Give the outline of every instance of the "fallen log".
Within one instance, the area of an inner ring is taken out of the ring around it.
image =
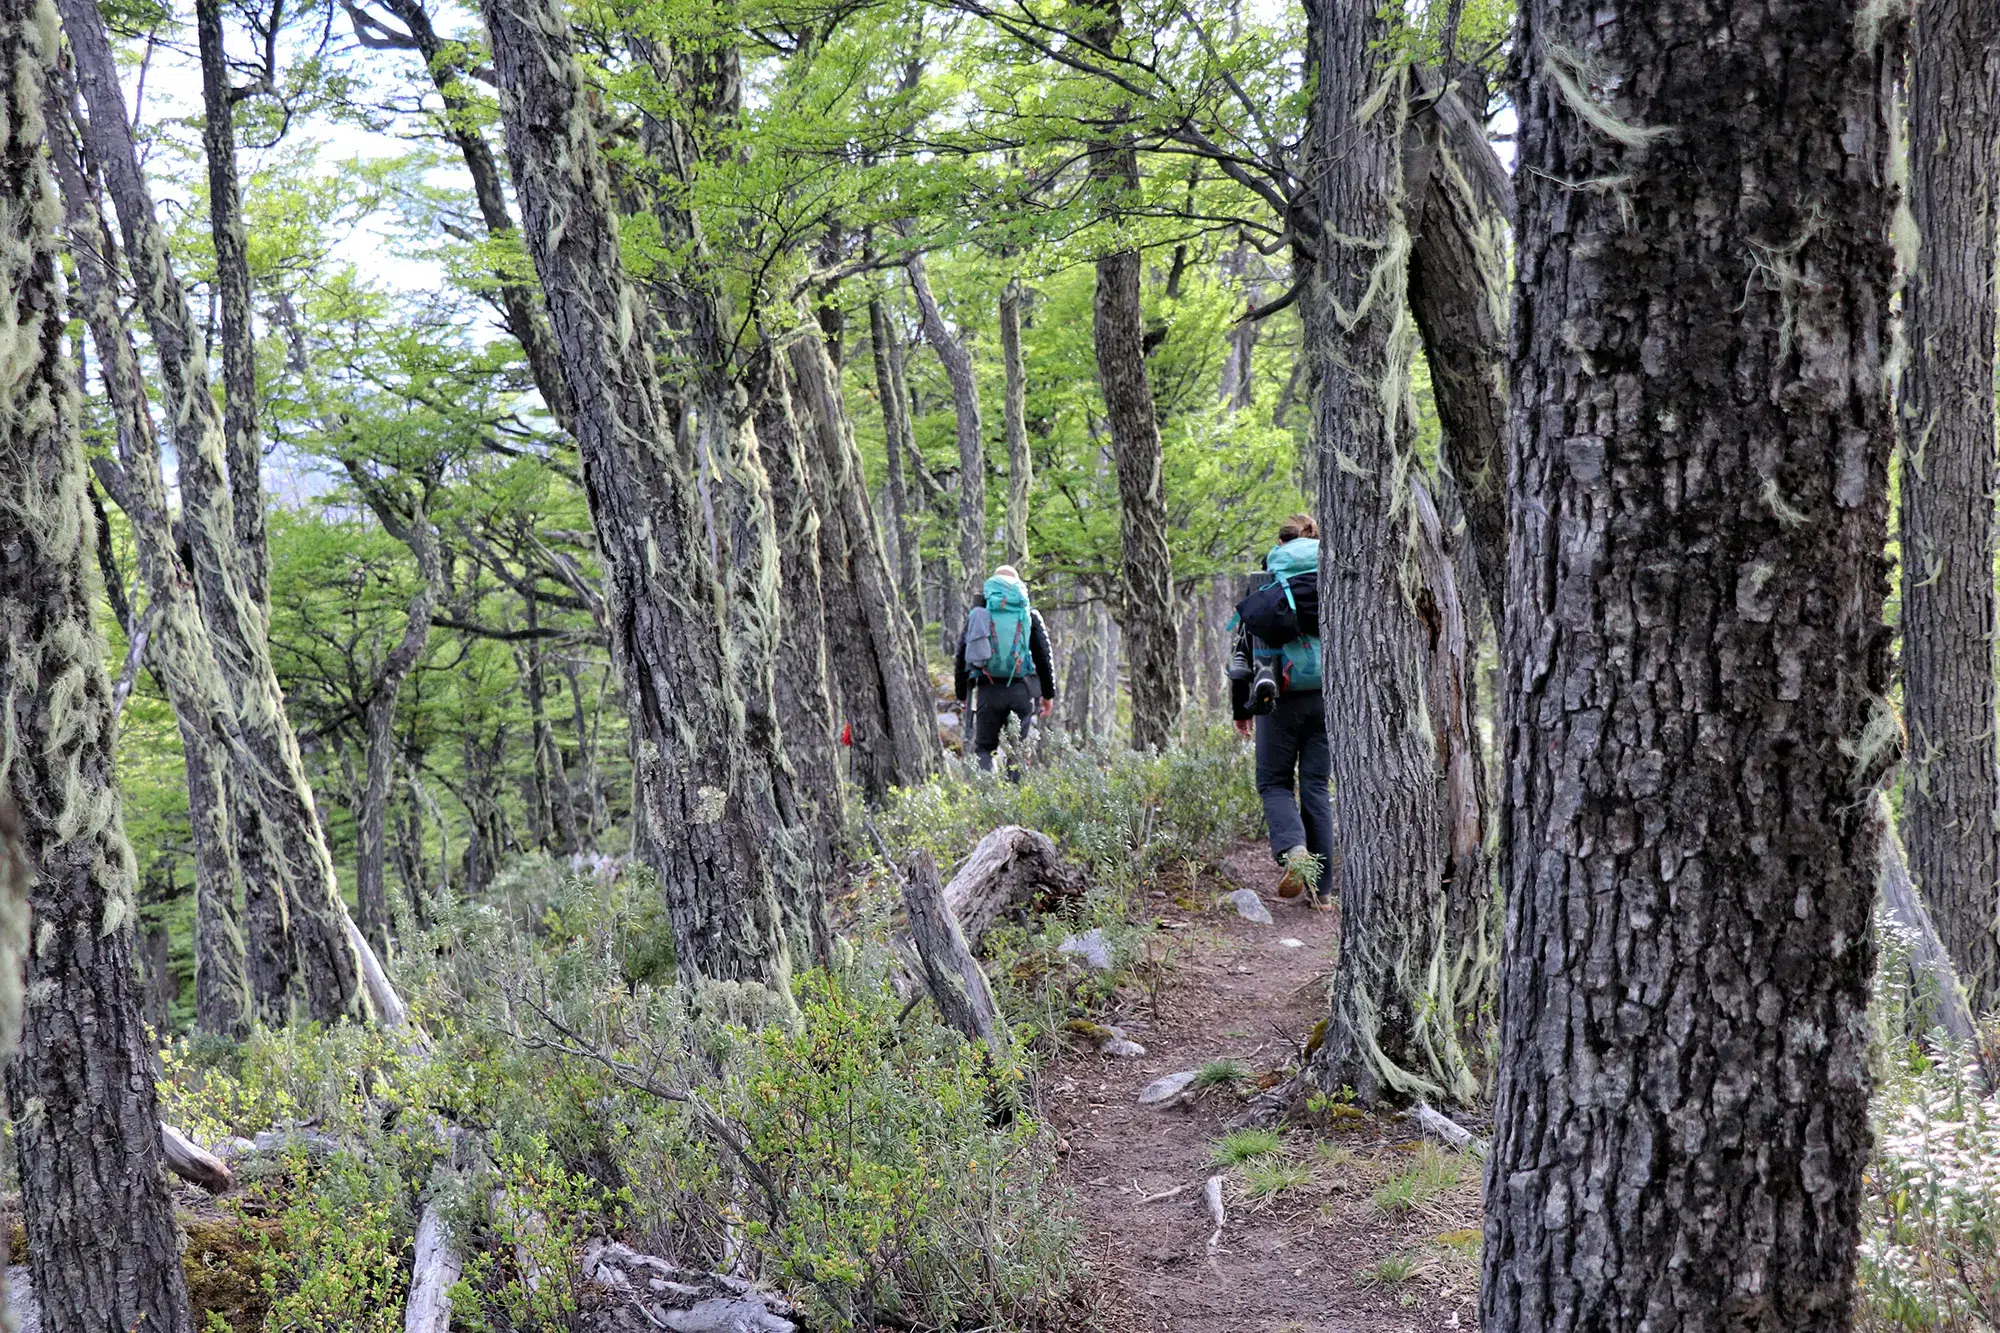
[[[376,1018],[384,1027],[394,1029],[402,1027],[407,1017],[407,1008],[394,988],[372,947],[351,917],[345,917],[347,935],[357,954],[362,980]]]
[[[595,1333],[625,1333],[629,1330],[671,1329],[678,1333],[798,1333],[796,1313],[786,1301],[745,1281],[722,1274],[689,1271],[615,1241],[595,1240],[584,1248],[580,1268],[585,1281],[612,1298],[607,1308],[592,1312],[588,1326]]]
[[[414,1244],[414,1262],[404,1325],[405,1333],[449,1333],[453,1308],[450,1293],[463,1274],[463,1257],[444,1226],[437,1199],[425,1204],[418,1224]]]
[[[1083,871],[1065,862],[1051,839],[1039,831],[1010,824],[995,829],[983,837],[943,891],[943,900],[958,923],[968,946],[976,950],[986,931],[1003,913],[1036,900],[1082,896],[1087,885]]]
[[[1413,1111],[1421,1127],[1458,1150],[1483,1159],[1489,1150],[1486,1141],[1437,1111],[1426,1103],[1421,1101],[1415,1104]]]
[[[228,1166],[221,1160],[201,1147],[174,1126],[161,1124],[161,1139],[166,1165],[170,1171],[200,1188],[214,1194],[225,1192],[233,1186],[233,1176]]]
[[[969,948],[959,922],[948,906],[935,864],[928,854],[920,852],[909,862],[902,883],[911,936],[923,969],[925,983],[946,1023],[969,1038],[983,1042],[996,1055],[1007,1045],[1007,1032],[985,974]]]

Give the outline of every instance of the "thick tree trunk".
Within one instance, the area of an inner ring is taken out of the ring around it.
[[[901,600],[918,630],[923,625],[919,539],[913,517],[912,500],[906,475],[906,464],[915,451],[902,365],[903,349],[880,298],[869,301],[871,347],[884,426],[887,490],[887,524]]]
[[[483,115],[465,89],[462,47],[445,48],[421,0],[386,0],[388,7],[411,36],[444,105],[444,130],[458,150],[473,184],[474,197],[489,237],[497,241],[512,240],[516,233],[498,165],[482,129]],[[569,429],[570,398],[561,370],[560,354],[532,284],[521,281],[503,269],[495,275],[495,294],[508,331],[521,345],[538,390],[559,424]]]
[[[958,452],[957,511],[959,579],[963,596],[972,596],[986,578],[986,465],[981,412],[971,350],[948,328],[930,286],[922,252],[912,253],[904,265],[918,306],[922,331],[944,368],[952,391]]]
[[[1872,788],[1895,758],[1884,547],[1891,445],[1893,126],[1901,31],[1867,0],[1801,6],[1742,0],[1702,7],[1604,0],[1531,0],[1518,31],[1522,133],[1510,464],[1504,884],[1508,918],[1495,1141],[1488,1174],[1482,1327],[1495,1333],[1671,1329],[1847,1330],[1852,1319],[1863,1166],[1871,1151],[1866,1050],[1878,846]]]
[[[1321,545],[1321,610],[1326,710],[1332,765],[1342,933],[1329,1026],[1312,1075],[1324,1088],[1350,1087],[1363,1102],[1473,1098],[1478,1087],[1458,1040],[1444,922],[1452,843],[1440,738],[1450,718],[1431,697],[1427,653],[1456,597],[1434,582],[1450,567],[1409,550],[1419,504],[1405,408],[1414,337],[1404,298],[1409,239],[1401,213],[1400,141],[1405,110],[1404,71],[1383,60],[1387,25],[1367,0],[1316,0],[1308,6],[1308,63],[1316,82],[1308,151],[1322,233],[1318,269],[1303,305],[1309,353],[1324,365],[1315,390],[1313,430],[1322,523],[1330,539]]]
[[[880,534],[868,502],[860,457],[851,436],[834,369],[819,338],[809,331],[792,341],[789,360],[798,386],[798,402],[807,409],[824,477],[821,513],[826,524],[840,523],[834,555],[841,561],[841,600],[828,599],[828,644],[838,655],[845,720],[855,725],[856,777],[870,802],[881,800],[891,786],[915,785],[933,773],[941,754],[931,690],[918,668],[916,633],[895,597]]]
[[[1417,146],[1406,154],[1406,196],[1412,201],[1408,300],[1422,338],[1443,437],[1446,463],[1456,483],[1482,588],[1498,590],[1504,575],[1506,554],[1505,463],[1508,245],[1513,206],[1511,184],[1479,125],[1454,91],[1431,85],[1424,89],[1425,104],[1405,138]],[[1497,609],[1482,605],[1477,609],[1498,623]],[[1438,77],[1424,71],[1427,84]]]
[[[1004,369],[1003,432],[1007,448],[1009,470],[1003,548],[1007,562],[1024,571],[1028,557],[1028,520],[1029,498],[1033,483],[1033,465],[1026,428],[1026,377],[1021,344],[1021,322],[1022,286],[1018,278],[1010,278],[1002,292],[999,310],[999,327]]]
[[[2000,749],[1996,749],[1995,489],[2000,489],[1994,409],[1996,181],[2000,181],[2000,7],[1978,0],[1928,0],[1914,9],[1909,84],[1909,203],[1919,240],[1902,301],[1909,361],[1901,375],[1903,634],[1904,699],[1910,750],[1905,774],[1904,829],[1910,868],[1977,1009],[2000,1003]]]
[[[507,145],[530,253],[540,274],[570,393],[586,491],[606,570],[607,617],[613,650],[625,686],[638,763],[637,794],[666,901],[682,979],[759,983],[788,1000],[789,950],[766,847],[775,799],[767,767],[749,760],[741,693],[731,677],[719,580],[704,542],[693,481],[665,423],[658,373],[640,295],[625,276],[614,222],[606,206],[611,184],[596,141],[566,19],[543,0],[490,0],[483,5],[503,107]]]
[[[1162,448],[1145,360],[1140,253],[1127,250],[1097,260],[1094,323],[1095,354],[1118,482],[1123,586],[1118,612],[1127,647],[1132,708],[1132,743],[1135,749],[1164,749],[1171,741],[1185,702],[1179,670],[1179,627],[1164,493]],[[1136,153],[1127,145],[1094,150],[1091,172],[1109,190],[1135,193],[1140,185]]]
[[[8,878],[17,884],[25,861],[34,926],[19,1054],[7,1064],[6,1081],[32,1276],[44,1328],[56,1333],[188,1332],[192,1327],[172,1208],[165,1185],[149,1045],[141,1017],[133,962],[136,874],[115,781],[111,687],[92,613],[101,588],[91,550],[88,478],[64,333],[66,325],[44,146],[45,73],[56,64],[54,16],[45,4],[0,0],[0,103],[9,109],[0,138],[0,324],[10,331],[13,370],[0,401],[0,707],[5,709],[4,804],[19,826],[6,830]],[[14,899],[0,938],[16,953],[27,925]],[[20,980],[10,969],[0,984],[0,1011],[18,1003]]]
[[[60,8],[88,114],[83,125],[87,148],[104,175],[123,231],[126,252],[156,351],[169,417],[197,594],[222,677],[234,706],[244,757],[229,773],[239,863],[247,896],[261,890],[280,896],[278,910],[259,915],[250,897],[252,988],[263,1016],[279,1022],[300,1006],[310,1017],[328,1022],[360,1013],[357,962],[346,932],[346,914],[271,658],[265,613],[245,577],[245,555],[236,542],[232,502],[223,462],[223,427],[209,387],[206,364],[136,153],[114,59],[100,13],[89,0],[61,0]],[[255,965],[258,956],[293,960],[302,1002],[296,1005],[289,967],[275,980]],[[259,857],[278,873],[255,878],[250,862]],[[259,988],[260,979],[285,981],[281,993]],[[284,934],[257,939],[260,923]]]
[[[219,307],[223,370],[225,455],[228,471],[233,529],[247,593],[268,616],[269,562],[265,525],[250,276],[238,180],[232,90],[226,61],[221,0],[196,0],[195,15],[203,91],[204,123],[203,138],[210,190],[210,231],[216,259],[215,289]]]
[[[65,226],[78,278],[73,298],[93,341],[116,425],[119,501],[131,524],[140,576],[147,587],[155,625],[149,657],[174,713],[182,744],[196,877],[196,1027],[204,1033],[238,1038],[249,1030],[251,1004],[240,915],[236,837],[224,786],[237,747],[235,719],[191,585],[175,550],[155,428],[137,353],[114,287],[115,246],[104,222],[93,177],[73,137],[66,89],[52,84],[45,110],[49,146],[64,201]]]
[[[777,712],[806,822],[812,831],[810,852],[820,884],[831,882],[834,851],[845,830],[844,791],[839,773],[834,712],[827,659],[826,614],[819,555],[819,532],[826,521],[814,505],[810,471],[784,365],[776,359],[756,416],[756,430],[768,460],[773,520],[782,557],[779,563],[781,605],[785,608],[775,676]]]

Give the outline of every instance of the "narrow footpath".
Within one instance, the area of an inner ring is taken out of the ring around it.
[[[1173,898],[1157,891],[1151,903],[1172,956],[1157,996],[1128,993],[1113,1021],[1147,1049],[1145,1056],[1127,1060],[1073,1052],[1051,1064],[1040,1087],[1044,1115],[1059,1135],[1084,1232],[1091,1309],[1099,1327],[1148,1333],[1399,1333],[1473,1327],[1477,1283],[1479,1164],[1423,1142],[1413,1122],[1335,1108],[1328,1127],[1286,1129],[1275,1144],[1224,1138],[1258,1079],[1293,1062],[1325,1009],[1336,932],[1334,914],[1275,898],[1275,872],[1262,845],[1245,843],[1230,852],[1217,873]],[[1207,1067],[1215,1079],[1225,1060],[1246,1074],[1240,1085],[1215,1082],[1164,1110],[1138,1104],[1141,1089],[1165,1075]],[[1239,886],[1258,890],[1275,924],[1255,924],[1214,900]],[[1222,1174],[1225,1223],[1217,1236],[1204,1183]]]

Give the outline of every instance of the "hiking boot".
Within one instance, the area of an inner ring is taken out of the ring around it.
[[[1252,664],[1247,654],[1239,647],[1232,652],[1226,667],[1226,677],[1233,682],[1249,679],[1252,673]]]
[[[1298,897],[1301,893],[1314,886],[1319,877],[1319,867],[1317,861],[1304,846],[1297,846],[1287,851],[1280,859],[1284,872],[1277,886],[1277,892],[1280,898],[1289,900]]]
[[[1275,668],[1270,664],[1259,663],[1251,688],[1249,711],[1258,715],[1270,713],[1275,707],[1279,693],[1279,688]]]

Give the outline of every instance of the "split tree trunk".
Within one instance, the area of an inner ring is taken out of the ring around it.
[[[484,6],[524,234],[540,276],[571,395],[586,492],[604,561],[609,636],[625,687],[637,760],[636,792],[666,900],[681,976],[692,985],[707,980],[760,983],[788,1000],[789,949],[766,848],[766,816],[775,801],[767,768],[746,762],[742,699],[730,674],[718,577],[704,542],[694,483],[668,431],[642,297],[626,277],[607,201],[611,193],[566,19],[545,0],[487,0]]]
[[[1004,370],[1003,431],[1008,453],[1009,477],[1003,546],[1006,561],[1024,572],[1028,557],[1028,509],[1033,480],[1033,462],[1026,431],[1026,377],[1021,344],[1021,322],[1022,286],[1018,278],[1010,278],[1004,287],[999,305],[999,328]]]
[[[901,600],[919,631],[924,623],[919,542],[905,464],[916,453],[902,366],[903,349],[880,298],[869,301],[871,347],[884,426],[889,531]]]
[[[111,689],[92,612],[102,589],[92,556],[87,472],[71,367],[63,345],[66,322],[43,139],[46,72],[56,65],[53,15],[43,3],[0,0],[0,103],[10,110],[0,131],[0,323],[9,330],[12,371],[0,396],[0,699],[7,741],[0,803],[19,823],[6,831],[7,880],[28,876],[34,930],[19,1051],[5,1069],[29,1259],[43,1327],[53,1333],[118,1333],[131,1328],[190,1333],[192,1326],[172,1206],[165,1184],[149,1042],[141,1016],[132,956],[137,876],[116,787]],[[18,898],[10,894],[2,938],[14,953],[26,932]],[[18,1003],[20,980],[11,968],[0,982],[0,1011]]]
[[[1909,204],[1919,238],[1902,297],[1909,360],[1901,375],[1903,632],[1904,699],[1909,741],[1903,818],[1910,868],[1978,1010],[2000,1003],[2000,749],[1996,749],[1996,548],[1995,313],[1996,184],[2000,180],[2000,7],[1980,0],[1927,0],[1913,10],[1909,93]]]
[[[65,226],[77,276],[73,299],[92,338],[115,423],[119,481],[115,498],[131,524],[141,580],[146,584],[155,625],[149,659],[174,713],[182,745],[196,878],[196,1028],[208,1034],[237,1038],[247,1033],[253,1013],[240,915],[238,846],[224,784],[239,751],[234,714],[192,586],[175,549],[155,428],[137,353],[114,286],[116,247],[104,222],[93,176],[73,137],[66,91],[52,82],[46,107],[47,139],[64,203]],[[258,858],[259,873],[272,873],[267,862]]]
[[[1846,1331],[1853,1315],[1863,1167],[1871,1151],[1866,1040],[1878,847],[1872,789],[1897,756],[1885,600],[1891,412],[1893,147],[1901,31],[1867,0],[1799,6],[1735,0],[1701,9],[1628,0],[1531,0],[1520,26],[1521,193],[1510,475],[1504,874],[1508,921],[1498,1088],[1485,1229],[1482,1327],[1494,1333],[1746,1328]]]
[[[1427,656],[1451,597],[1432,583],[1450,563],[1419,558],[1407,548],[1419,498],[1405,414],[1414,335],[1404,300],[1409,241],[1400,206],[1405,71],[1386,62],[1387,24],[1367,0],[1313,0],[1308,5],[1308,65],[1316,82],[1308,154],[1321,233],[1319,265],[1302,304],[1309,355],[1323,366],[1315,389],[1313,435],[1322,524],[1331,539],[1321,544],[1321,620],[1342,932],[1329,1026],[1311,1075],[1323,1088],[1351,1088],[1361,1101],[1470,1100],[1479,1088],[1458,1040],[1444,918],[1452,842],[1438,736],[1450,719],[1431,700]]]
[[[844,719],[854,724],[855,776],[870,802],[880,801],[892,786],[916,785],[933,773],[941,755],[930,683],[919,671],[916,633],[895,596],[880,533],[868,501],[861,461],[850,431],[835,371],[818,336],[808,329],[791,343],[789,361],[820,463],[823,574],[826,579],[829,647],[837,655]]]
[[[261,472],[261,442],[258,413],[251,286],[238,177],[233,116],[234,97],[226,61],[221,0],[195,0],[198,51],[202,77],[204,117],[203,139],[209,184],[210,235],[216,256],[215,290],[219,306],[223,369],[225,455],[229,480],[233,530],[248,596],[269,616],[269,563]]]
[[[970,349],[948,328],[929,284],[923,253],[915,252],[904,264],[917,303],[923,333],[944,367],[952,392],[959,465],[957,513],[960,595],[975,597],[986,576],[986,469],[983,430],[975,372]]]
[[[246,574],[246,554],[236,541],[233,504],[223,462],[224,428],[209,387],[203,342],[197,337],[138,158],[104,21],[91,0],[59,0],[87,114],[83,129],[91,157],[102,170],[120,222],[130,266],[155,349],[169,417],[197,597],[233,704],[247,762],[235,764],[228,779],[245,892],[268,892],[275,910],[259,913],[254,896],[245,905],[251,921],[251,982],[262,1017],[284,1022],[297,1007],[316,1020],[331,1021],[359,1014],[358,962],[346,933],[346,914],[272,661],[265,613]],[[280,873],[253,884],[248,861],[263,856]]]

